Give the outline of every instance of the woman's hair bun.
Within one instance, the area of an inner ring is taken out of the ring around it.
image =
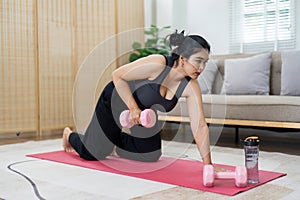
[[[184,30],[179,33],[178,34],[178,30],[175,31],[175,32],[169,35],[169,42],[170,46],[180,46],[183,42],[185,38],[184,34]]]

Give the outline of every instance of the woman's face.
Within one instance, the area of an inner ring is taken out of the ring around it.
[[[209,54],[207,49],[202,49],[196,53],[192,55],[188,59],[184,58],[184,68],[187,75],[193,79],[197,79],[198,77],[204,69],[209,58]]]

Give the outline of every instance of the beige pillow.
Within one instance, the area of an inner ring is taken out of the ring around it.
[[[271,53],[264,53],[266,54],[261,54],[245,58],[227,59],[225,60],[224,71],[225,69],[224,76],[224,81],[222,90],[222,94],[235,95],[268,95],[270,90],[269,84],[270,80],[270,73]]]

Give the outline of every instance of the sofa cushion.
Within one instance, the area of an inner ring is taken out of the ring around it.
[[[227,59],[226,58],[225,63],[224,82],[222,90],[222,94],[235,95],[268,95],[270,91],[270,73],[271,53],[264,53],[266,54],[261,54],[245,58]]]
[[[268,95],[269,96],[259,95],[227,95],[211,94],[209,95],[202,95],[204,112],[205,117],[210,118],[229,119],[252,120],[272,121],[295,122],[299,122],[300,116],[300,97],[292,96]],[[175,116],[188,116],[186,101],[183,97],[179,99],[178,103],[173,110],[166,114],[168,115]]]
[[[249,120],[273,121],[292,122],[299,122],[300,116],[300,97],[290,96],[270,95],[266,96],[260,95],[226,95],[226,98],[222,97],[222,95],[204,95],[208,97],[203,97],[203,104],[205,117],[218,118]]]
[[[284,51],[286,52],[281,52],[282,60],[281,81],[281,90],[280,94],[282,95],[299,96],[300,96],[300,86],[299,81],[300,67],[300,51]]]
[[[201,88],[202,94],[211,94],[212,92],[213,85],[215,80],[216,74],[218,70],[217,63],[219,62],[216,60],[209,60],[205,68],[198,78],[198,81]]]

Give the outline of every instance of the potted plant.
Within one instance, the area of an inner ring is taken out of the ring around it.
[[[150,30],[145,30],[144,33],[146,37],[146,40],[143,47],[140,42],[134,42],[132,45],[133,50],[134,48],[134,52],[130,54],[129,59],[130,62],[134,61],[142,57],[144,57],[153,54],[168,54],[170,50],[169,46],[165,43],[165,39],[162,37],[160,37],[160,33],[165,30],[171,28],[171,26],[165,26],[161,28],[159,28],[155,25],[150,25],[152,26],[148,29]]]

